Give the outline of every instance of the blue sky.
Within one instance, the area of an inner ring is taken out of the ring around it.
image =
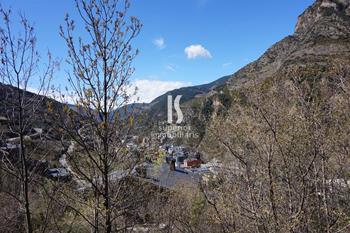
[[[258,0],[139,0],[133,0],[130,14],[138,17],[142,22],[144,26],[140,35],[135,41],[134,46],[140,49],[140,54],[134,62],[136,70],[133,79],[140,89],[139,97],[146,102],[168,90],[183,86],[203,84],[217,79],[225,75],[231,74],[257,58],[272,45],[287,35],[292,34],[298,17],[308,6],[312,4],[314,0],[268,0],[264,1]],[[74,6],[74,0],[1,0],[2,5],[6,7],[10,6],[14,12],[24,12],[30,21],[34,23],[37,34],[39,51],[44,54],[48,48],[55,57],[64,59],[66,55],[65,44],[58,34],[59,25],[63,23],[64,16],[67,11],[73,18],[78,19]],[[60,71],[56,72],[55,83],[65,85],[66,81],[65,74],[66,64],[62,62]]]

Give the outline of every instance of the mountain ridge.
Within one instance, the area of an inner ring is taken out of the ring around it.
[[[234,73],[228,81],[226,86],[231,92],[231,94],[227,94],[226,98],[232,98],[232,92],[238,91],[239,92],[263,82],[273,77],[287,80],[294,71],[298,70],[296,75],[305,76],[323,76],[328,72],[330,65],[339,62],[348,62],[350,58],[350,1],[322,0],[317,0],[299,16],[295,28],[295,32],[291,35],[287,36],[270,47],[261,57]],[[200,151],[210,157],[222,156],[223,150],[217,150],[212,147],[213,138],[206,132],[199,144]],[[211,105],[212,112],[211,119],[205,124],[206,128],[216,123],[217,111],[215,111],[219,105],[226,106],[216,102],[220,99],[218,94],[216,96],[203,98],[202,106],[208,106],[208,100]],[[307,69],[313,69],[312,73],[307,73]],[[229,105],[226,110],[231,110]]]

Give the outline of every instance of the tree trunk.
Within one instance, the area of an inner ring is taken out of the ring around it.
[[[20,143],[20,154],[21,158],[22,174],[21,173],[22,177],[21,183],[22,182],[23,197],[24,201],[26,218],[27,226],[27,232],[29,233],[33,233],[31,218],[30,206],[29,193],[29,182],[28,171],[26,154],[25,153],[24,138],[23,113],[22,98],[19,78],[17,73],[17,83],[18,99],[19,121]]]

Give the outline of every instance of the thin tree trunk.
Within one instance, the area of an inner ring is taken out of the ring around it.
[[[269,182],[270,190],[269,188],[270,196],[269,194],[270,198],[271,206],[275,223],[275,232],[279,232],[278,227],[278,221],[277,210],[275,200],[274,184],[273,182],[272,165],[272,159],[269,153],[268,158],[268,170]]]
[[[330,232],[329,227],[330,226],[329,221],[329,212],[327,200],[327,180],[325,172],[325,162],[323,157],[322,159],[322,172],[323,190],[323,204],[325,209],[326,221],[326,232],[328,233]]]
[[[30,206],[29,193],[29,178],[28,173],[27,160],[25,152],[24,139],[23,118],[23,114],[22,97],[20,87],[20,83],[19,78],[17,73],[17,81],[18,101],[19,119],[20,141],[20,151],[22,170],[22,185],[23,195],[25,207],[25,211],[27,226],[27,232],[29,233],[33,233],[31,218]]]
[[[111,216],[110,203],[109,188],[108,171],[108,166],[106,166],[105,169],[105,185],[104,190],[105,196],[105,200],[104,204],[106,213],[106,223],[105,221],[106,227],[106,233],[111,233],[112,231]]]
[[[109,154],[108,139],[109,123],[108,102],[108,92],[107,71],[107,60],[108,59],[104,58],[104,128],[105,132],[104,139],[104,172],[104,182],[105,180],[104,189],[104,196],[105,200],[104,203],[106,214],[106,218],[105,222],[106,228],[106,233],[112,233],[111,214],[110,204],[109,187]],[[104,55],[106,58],[106,51],[104,51]]]
[[[95,210],[94,221],[94,228],[93,226],[94,233],[98,233],[99,231],[99,209],[98,211],[99,207],[99,195],[98,190],[94,190],[95,204],[95,208],[94,212]],[[98,185],[97,183],[96,185]]]

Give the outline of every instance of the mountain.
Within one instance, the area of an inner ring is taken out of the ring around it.
[[[130,104],[123,108],[119,109],[121,116],[125,115],[125,112],[132,113],[141,114],[144,122],[147,122],[152,124],[157,122],[166,120],[167,112],[167,96],[170,95],[174,98],[178,95],[183,95],[179,104],[183,105],[197,98],[200,98],[209,94],[214,90],[219,87],[225,84],[229,80],[231,76],[225,76],[207,84],[200,85],[180,88],[169,91],[162,95],[156,98],[150,103],[136,103]]]
[[[294,34],[285,38],[268,49],[257,61],[253,62],[240,70],[231,77],[229,81],[229,86],[238,86],[250,80],[252,77],[257,76],[262,80],[282,70],[286,70],[293,65],[305,65],[305,63],[321,63],[329,59],[336,57],[349,56],[350,26],[350,10],[349,6],[350,2],[347,0],[317,0],[314,4],[307,9],[298,19]]]
[[[152,116],[157,116],[158,118],[165,119],[164,117],[166,116],[167,110],[167,96],[171,95],[174,99],[177,95],[182,95],[181,102],[179,103],[183,104],[196,98],[202,97],[207,95],[216,88],[225,84],[230,78],[230,76],[224,76],[219,79],[207,84],[200,85],[196,86],[185,87],[169,91],[153,100],[149,105],[149,112],[150,112]]]
[[[185,122],[191,125],[193,130],[201,136],[195,142],[191,142],[191,146],[198,146],[202,149],[203,153],[212,154],[217,154],[208,151],[206,147],[213,145],[212,140],[207,138],[206,129],[215,119],[219,112],[224,112],[229,110],[232,97],[232,93],[240,95],[240,91],[246,87],[273,77],[279,76],[281,77],[286,76],[296,68],[310,67],[317,72],[322,72],[326,70],[327,65],[337,60],[348,61],[350,54],[350,0],[317,0],[299,16],[295,28],[295,32],[270,47],[260,58],[244,67],[235,73],[231,75],[223,77],[211,83],[203,85],[183,88],[170,91],[158,97],[148,104],[141,104],[134,105],[138,112],[141,112],[144,120],[150,127],[158,124],[158,122],[166,121],[167,107],[167,96],[171,95],[174,97],[178,95],[182,95],[181,104],[181,108],[184,112],[185,118]],[[146,129],[148,133],[153,130]],[[188,143],[185,139],[182,143]]]
[[[242,90],[247,86],[251,85],[256,81],[261,82],[272,77],[279,76],[284,77],[296,67],[312,67],[320,72],[324,72],[328,64],[337,60],[348,61],[350,56],[350,0],[317,0],[299,16],[296,24],[295,31],[292,35],[286,37],[269,48],[260,58],[244,67],[237,72],[231,75],[225,76],[213,82],[207,84],[189,87],[184,87],[170,91],[156,98],[150,103],[136,103],[128,105],[124,108],[118,110],[122,116],[126,112],[135,112],[141,115],[146,126],[155,126],[160,122],[165,122],[167,114],[167,96],[171,94],[174,98],[178,95],[182,95],[181,102],[181,108],[184,113],[186,123],[192,124],[193,130],[199,133],[200,137],[196,142],[195,146],[199,146],[207,154],[207,146],[212,144],[210,139],[206,133],[206,128],[215,122],[215,118],[221,112],[229,111],[233,92]],[[149,134],[153,129],[143,128],[144,134]]]
[[[28,130],[35,127],[44,129],[48,130],[52,126],[54,121],[48,112],[48,104],[49,102],[55,112],[61,112],[65,105],[65,104],[59,102],[50,98],[43,96],[27,91],[21,90],[21,94],[24,100],[24,111],[26,115],[25,117],[30,118],[30,125],[27,126]],[[13,123],[16,123],[17,119],[16,115],[17,111],[16,109],[18,105],[17,94],[18,96],[17,88],[7,84],[0,83],[0,116],[7,119]]]
[[[193,114],[193,110],[189,115],[193,115],[192,122],[194,118],[207,119],[206,123],[201,123],[197,129],[203,131],[211,125],[215,124],[218,113],[218,105],[221,112],[223,108],[227,112],[232,111],[230,104],[233,95],[237,94],[243,94],[247,87],[261,83],[272,78],[276,78],[288,80],[292,71],[297,70],[295,75],[304,76],[323,76],[330,73],[330,64],[339,63],[348,63],[350,56],[350,1],[346,0],[318,0],[302,13],[298,18],[294,33],[278,42],[268,49],[260,58],[244,67],[230,77],[224,85],[213,89],[214,95],[210,95],[202,96],[199,104],[197,99],[192,105],[202,106],[200,110]],[[215,139],[211,137],[208,133],[204,132],[199,142],[199,147],[201,151],[211,157],[221,156],[223,151],[213,147]],[[202,114],[209,113],[209,117]]]

